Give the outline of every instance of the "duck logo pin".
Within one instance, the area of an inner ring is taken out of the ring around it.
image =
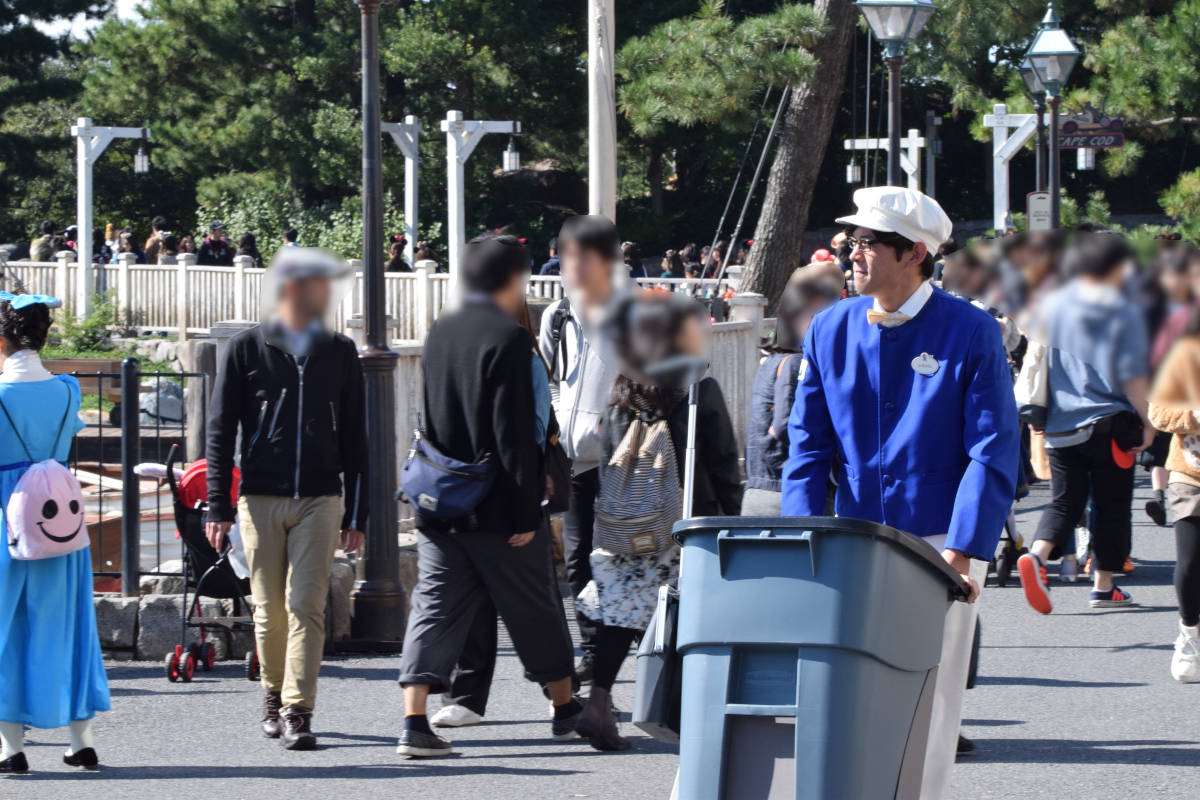
[[[931,376],[938,372],[940,366],[938,360],[928,353],[924,352],[912,360],[911,365],[913,370],[919,374],[925,376]]]

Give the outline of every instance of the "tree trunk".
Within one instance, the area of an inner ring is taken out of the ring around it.
[[[815,0],[814,9],[824,15],[828,30],[813,50],[819,65],[809,83],[795,87],[777,135],[778,143],[754,237],[754,242],[741,281],[741,290],[759,293],[768,298],[768,307],[773,308],[792,271],[799,266],[797,254],[803,250],[803,235],[807,227],[812,195],[837,111],[845,89],[845,71],[858,12],[851,0]]]
[[[651,208],[653,216],[661,218],[664,214],[663,177],[663,151],[660,144],[652,142],[647,169],[647,177],[651,202]]]

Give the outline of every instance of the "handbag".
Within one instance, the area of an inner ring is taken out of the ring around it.
[[[495,480],[497,469],[495,460],[490,453],[485,453],[474,463],[464,462],[444,454],[425,438],[419,427],[414,431],[414,438],[401,472],[401,488],[396,498],[406,501],[422,516],[444,520],[452,520],[462,518],[473,512],[490,490]]]
[[[36,462],[5,405],[0,400],[0,408],[31,464],[18,481],[3,510],[6,525],[9,551],[14,560],[39,560],[61,556],[89,547],[90,539],[86,530],[82,489],[76,477],[53,457],[59,446],[72,403],[70,389],[64,385],[67,392],[67,402],[49,458]]]
[[[554,514],[566,512],[570,503],[572,472],[572,463],[560,441],[561,431],[553,411],[551,411],[549,420],[544,458],[545,473],[552,483],[552,490],[545,507],[547,513]]]

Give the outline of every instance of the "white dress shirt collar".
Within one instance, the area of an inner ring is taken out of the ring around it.
[[[933,292],[932,284],[928,281],[923,281],[917,289],[901,306],[895,313],[902,314],[914,319],[931,297]],[[876,297],[873,304],[873,309],[878,312],[886,313]]]
[[[54,377],[43,365],[37,352],[29,349],[22,349],[5,358],[3,366],[0,370],[0,382],[7,383],[33,382],[49,380]]]

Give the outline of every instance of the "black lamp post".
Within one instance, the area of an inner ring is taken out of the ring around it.
[[[884,60],[889,72],[888,144],[887,183],[892,186],[901,186],[900,150],[901,130],[901,97],[900,74],[906,46],[919,34],[936,8],[932,0],[859,0],[856,5],[865,18],[873,34],[884,46]]]
[[[1061,161],[1058,118],[1062,87],[1067,80],[1081,53],[1064,30],[1051,2],[1027,56],[1036,77],[1045,88],[1050,114],[1050,136],[1048,160],[1049,188],[1051,195],[1051,225],[1056,229],[1060,227],[1060,205]]]
[[[1034,101],[1036,117],[1036,164],[1035,189],[1039,192],[1046,190],[1046,133],[1045,126],[1046,92],[1031,64],[1027,56],[1022,62],[1019,68],[1019,73],[1029,93]]]
[[[399,643],[405,634],[404,595],[399,579],[398,510],[394,495],[397,482],[395,451],[395,399],[394,372],[398,355],[388,346],[383,263],[383,233],[378,14],[382,0],[355,0],[361,12],[363,146],[362,206],[363,212],[364,325],[366,342],[359,352],[365,380],[365,408],[368,436],[368,494],[370,509],[353,598],[352,638],[360,642]]]

